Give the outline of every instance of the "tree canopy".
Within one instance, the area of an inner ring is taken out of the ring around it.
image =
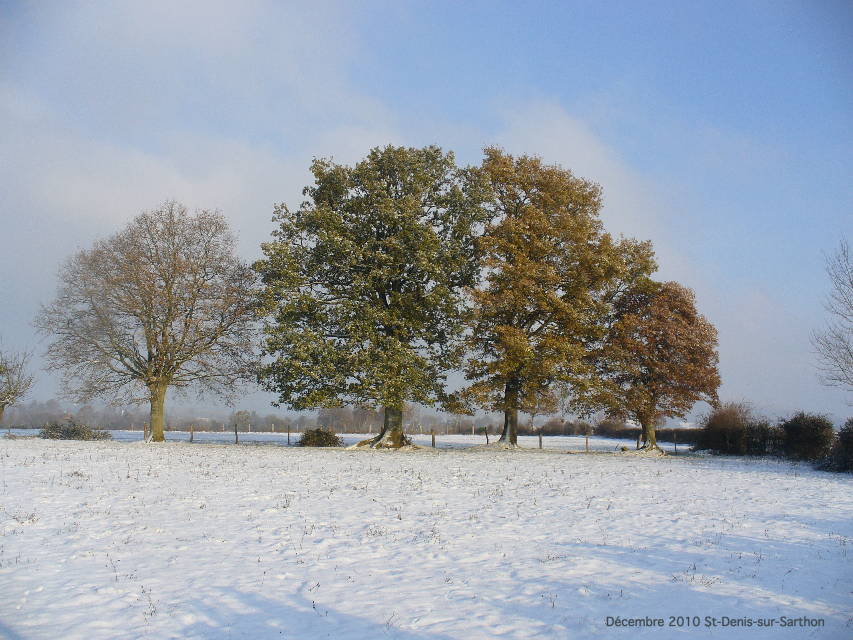
[[[155,210],[140,214],[120,232],[71,257],[60,270],[58,292],[54,301],[42,308],[35,323],[52,340],[47,351],[48,368],[62,372],[64,392],[82,403],[98,396],[124,402],[149,401],[153,440],[163,441],[165,395],[169,388],[185,389],[190,387],[233,395],[237,383],[252,376],[256,300],[254,295],[255,273],[234,255],[234,238],[223,215],[206,210],[191,214],[177,202],[166,202]]]
[[[683,417],[700,399],[715,405],[720,379],[718,371],[717,331],[696,309],[693,291],[674,282],[655,283],[648,281],[618,297],[615,303],[614,320],[604,340],[590,357],[596,360],[603,385],[593,389],[581,389],[577,399],[579,406],[606,410],[610,414],[634,419],[643,427],[643,447],[656,449],[655,426],[657,420],[666,417]]]
[[[34,378],[29,369],[30,353],[5,350],[0,342],[0,422],[6,408],[21,401],[29,392],[34,382]]]
[[[474,239],[486,213],[482,205],[488,190],[478,173],[456,167],[453,155],[436,147],[410,148],[388,146],[371,150],[365,159],[350,167],[319,158],[311,166],[315,183],[304,190],[307,200],[294,212],[283,204],[276,207],[274,241],[263,245],[265,258],[254,265],[264,283],[263,300],[270,319],[266,326],[264,348],[269,359],[260,371],[264,387],[277,393],[279,402],[296,409],[337,406],[345,401],[360,406],[384,406],[385,423],[381,433],[369,443],[376,446],[399,446],[403,443],[402,411],[406,402],[432,404],[446,400],[445,373],[458,365],[461,353],[463,287],[472,286],[475,276]]]
[[[465,370],[469,385],[462,394],[472,405],[504,412],[504,430],[500,441],[515,446],[519,410],[535,405],[538,397],[547,397],[552,382],[565,379],[576,384],[595,385],[594,371],[585,357],[590,345],[601,337],[609,303],[605,295],[607,286],[626,271],[624,256],[639,245],[630,240],[615,241],[604,230],[598,215],[603,201],[600,186],[556,165],[547,165],[539,157],[523,156],[516,158],[496,148],[487,148],[480,172],[492,187],[491,219],[477,245],[482,267],[482,281],[472,293],[473,310],[468,346],[472,353]],[[652,270],[653,264],[649,247],[643,269]]]

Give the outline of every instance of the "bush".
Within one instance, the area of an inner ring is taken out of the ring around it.
[[[696,448],[710,450],[718,453],[740,455],[745,455],[747,451],[747,429],[753,421],[752,410],[746,403],[730,402],[715,408],[704,418],[702,425],[702,431]]]
[[[784,431],[778,426],[771,425],[770,422],[764,419],[751,421],[747,426],[746,435],[746,454],[754,456],[769,455],[782,455],[784,444]]]
[[[772,426],[766,419],[757,418],[748,404],[741,402],[724,403],[705,417],[696,445],[696,449],[704,449],[724,454],[760,456],[781,454],[784,435],[780,428]]]
[[[297,446],[322,447],[336,447],[343,446],[343,441],[333,431],[322,428],[313,429],[305,431],[297,443]]]
[[[52,422],[45,424],[39,434],[41,438],[50,439],[75,440],[108,440],[112,438],[111,434],[107,431],[95,430],[85,425],[76,423],[72,419],[62,423],[56,422]]]
[[[795,460],[801,460],[816,461],[826,457],[829,453],[832,446],[835,435],[832,424],[826,416],[822,415],[799,412],[781,424],[784,434],[784,451],[786,456]]]
[[[853,418],[849,418],[844,425],[836,435],[833,445],[830,451],[829,458],[824,466],[825,469],[833,471],[853,471]]]

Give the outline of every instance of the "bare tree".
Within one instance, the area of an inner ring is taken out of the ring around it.
[[[29,372],[29,362],[30,354],[26,352],[19,352],[5,351],[0,348],[0,422],[2,422],[4,412],[6,408],[20,401],[26,396],[33,384],[34,378]]]
[[[853,262],[847,241],[843,238],[834,255],[828,257],[826,263],[826,271],[830,279],[831,290],[824,306],[831,316],[824,331],[813,333],[812,343],[820,360],[819,371],[821,381],[828,386],[837,386],[853,392]]]
[[[168,389],[210,391],[231,397],[252,374],[255,316],[255,273],[234,254],[234,238],[224,217],[219,212],[201,211],[193,215],[177,202],[166,202],[157,209],[140,214],[122,231],[71,257],[60,270],[56,300],[41,309],[35,325],[53,339],[47,351],[48,369],[62,371],[65,394],[79,401],[104,396],[118,402],[149,402],[152,440],[164,441],[164,404]]]

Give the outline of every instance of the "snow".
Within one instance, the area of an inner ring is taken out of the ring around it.
[[[485,435],[436,434],[436,448],[443,449],[469,448],[486,445]],[[270,445],[287,446],[287,434],[266,432],[238,432],[239,444]],[[543,436],[543,447],[547,449],[581,451],[585,450],[585,438],[581,436]],[[590,451],[616,452],[622,447],[635,448],[637,440],[605,438],[590,436],[589,441]],[[234,431],[201,432],[197,431],[193,435],[195,444],[234,444]],[[112,439],[123,442],[143,442],[143,431],[111,430]],[[347,447],[377,434],[338,434]],[[429,433],[410,433],[409,436],[415,445],[426,447],[431,446],[431,437]],[[182,431],[167,431],[166,440],[176,442],[189,442],[191,433]],[[523,448],[538,448],[538,436],[518,436],[518,443]],[[17,436],[33,436],[38,434],[38,430],[26,429],[9,429],[8,433]],[[659,442],[659,446],[666,451],[672,453],[675,449],[673,443]],[[301,434],[297,432],[291,432],[291,445],[295,445]],[[687,452],[689,445],[678,444],[678,452]],[[490,435],[490,443],[494,444],[499,437],[495,435]]]
[[[853,638],[853,478],[782,461],[685,455],[656,458],[614,454],[615,441],[590,438],[591,454],[566,455],[561,449],[583,449],[583,438],[545,438],[546,450],[491,451],[470,448],[483,437],[438,436],[443,448],[403,452],[198,443],[230,434],[195,434],[197,443],[79,442],[0,438],[0,638],[332,638],[336,639],[561,638]],[[820,628],[708,627],[706,618],[814,618],[825,620]],[[699,616],[700,627],[608,628],[608,618]],[[240,434],[259,442],[281,442],[282,434]],[[520,439],[528,447],[538,446],[534,437]],[[364,437],[349,435],[347,445]]]

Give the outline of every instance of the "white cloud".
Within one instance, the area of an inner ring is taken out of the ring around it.
[[[751,272],[738,279],[717,279],[715,266],[691,250],[704,241],[684,225],[710,213],[690,186],[652,175],[601,136],[593,123],[551,100],[522,101],[498,115],[503,123],[491,131],[479,122],[414,119],[359,89],[356,64],[363,45],[348,24],[348,5],[287,5],[271,2],[79,3],[33,9],[41,40],[1,48],[15,57],[0,87],[0,157],[3,198],[0,213],[11,246],[0,255],[4,309],[0,311],[0,323],[20,344],[32,339],[28,322],[38,302],[52,295],[54,267],[78,246],[88,246],[94,238],[114,231],[138,212],[173,197],[192,207],[221,208],[240,235],[242,254],[251,259],[269,236],[272,205],[280,200],[298,206],[312,156],[333,156],[339,162],[354,163],[373,145],[437,143],[475,162],[483,145],[497,143],[514,153],[535,153],[602,184],[605,195],[604,219],[609,231],[654,241],[663,278],[679,280],[696,289],[700,307],[720,329],[724,394],[745,397],[771,409],[816,398],[834,403],[815,381],[809,366],[808,319],[796,314],[784,291],[763,288]],[[757,159],[773,153],[740,136],[703,126],[690,139],[690,154],[712,171],[741,156],[747,170],[762,170]],[[681,136],[687,124],[674,126]]]

